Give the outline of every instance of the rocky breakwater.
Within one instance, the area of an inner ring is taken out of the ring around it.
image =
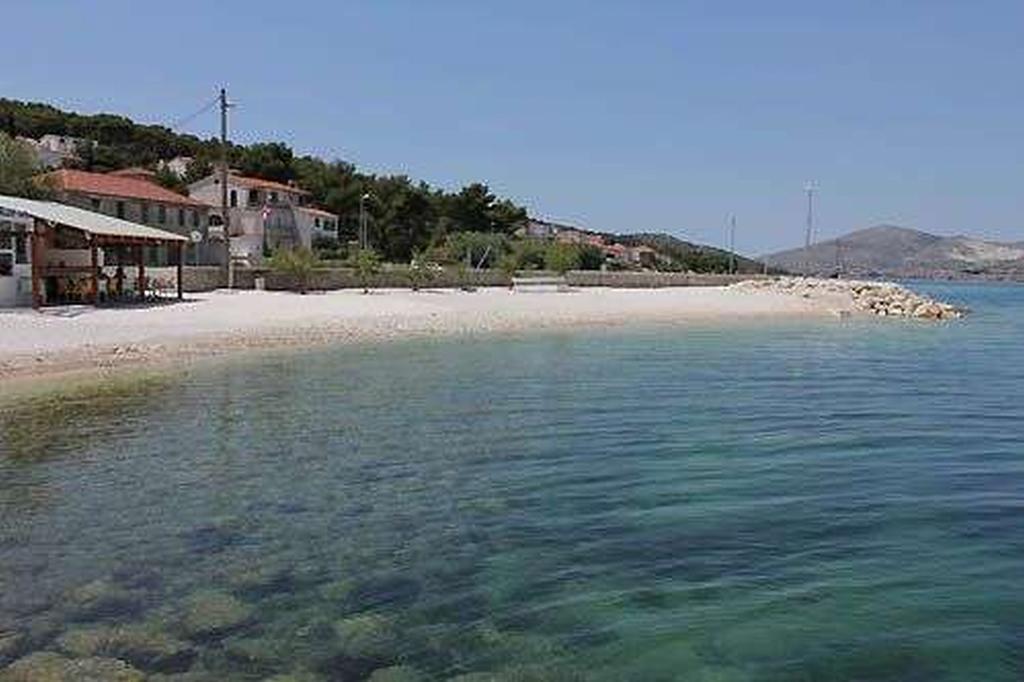
[[[731,285],[735,288],[756,291],[769,291],[825,301],[836,304],[836,313],[860,312],[883,317],[912,318],[928,320],[947,320],[961,318],[966,311],[953,305],[921,295],[895,283],[791,277],[771,279],[750,280]]]

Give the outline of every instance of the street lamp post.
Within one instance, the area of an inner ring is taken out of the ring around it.
[[[368,239],[365,204],[372,196],[368,193],[363,193],[360,198],[359,229],[359,241],[360,249],[364,250],[368,248]]]

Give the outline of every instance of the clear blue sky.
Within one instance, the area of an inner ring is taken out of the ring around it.
[[[233,135],[240,141],[283,139],[298,151],[343,158],[372,171],[406,174],[448,187],[480,179],[530,208],[533,214],[608,230],[665,230],[688,238],[721,244],[727,213],[738,214],[738,249],[751,254],[801,243],[804,217],[803,183],[814,178],[820,187],[819,222],[824,237],[885,221],[942,233],[970,232],[989,237],[1024,240],[1024,143],[1021,128],[1024,121],[1024,4],[1017,0],[792,1],[788,0],[600,2],[582,0],[293,2],[170,2],[6,0],[3,11],[5,29],[0,94],[89,112],[113,111],[145,121],[169,123],[191,113],[224,84],[240,105],[233,115]],[[216,131],[214,114],[187,127],[200,135]]]

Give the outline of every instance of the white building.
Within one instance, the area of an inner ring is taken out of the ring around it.
[[[28,305],[32,304],[32,281],[30,244],[34,221],[29,215],[0,208],[0,308]]]
[[[233,171],[227,176],[228,216],[233,256],[255,264],[261,261],[265,250],[270,249],[302,247],[311,248],[314,237],[328,235],[337,236],[338,216],[306,205],[309,193],[295,186],[241,175]],[[220,175],[215,173],[188,186],[190,197],[211,207],[211,216],[220,217],[221,196]]]
[[[80,148],[86,145],[97,146],[96,142],[88,139],[62,135],[50,134],[46,134],[39,138],[38,144],[42,147],[58,154],[70,156],[75,156]]]
[[[180,178],[184,178],[189,166],[193,162],[193,157],[183,156],[179,156],[168,160],[162,160],[157,163],[158,167],[169,171]]]
[[[294,210],[296,218],[296,223],[303,245],[309,247],[318,239],[338,239],[338,217],[330,212],[310,207],[296,207]]]

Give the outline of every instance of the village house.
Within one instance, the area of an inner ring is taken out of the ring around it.
[[[268,250],[301,247],[310,248],[317,237],[337,237],[338,219],[336,215],[307,205],[309,193],[296,186],[242,175],[232,171],[227,179],[228,221],[233,257],[255,264],[260,262]],[[219,221],[222,201],[220,175],[216,173],[189,185],[190,196],[208,206],[215,221]]]
[[[193,159],[192,157],[184,156],[178,156],[171,159],[157,162],[157,167],[168,171],[180,178],[184,178]]]
[[[44,170],[56,169],[78,160],[78,151],[87,145],[96,146],[96,141],[76,137],[48,134],[37,140],[26,137],[18,137],[17,140],[27,148],[34,156],[38,167]]]
[[[154,182],[152,172],[144,169],[132,168],[105,174],[69,169],[63,169],[44,175],[41,180],[52,188],[60,202],[125,220],[162,229],[190,238],[196,233],[199,238],[188,247],[187,262],[210,265],[222,261],[222,249],[207,240],[210,210],[205,203],[169,190]],[[150,265],[168,265],[168,253],[157,249],[147,254]]]

